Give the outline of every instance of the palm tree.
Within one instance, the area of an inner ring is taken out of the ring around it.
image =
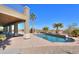
[[[30,14],[30,18],[32,21],[32,28],[31,29],[33,33],[35,29],[34,27],[34,23],[36,19],[36,15],[33,13]]]
[[[46,33],[49,29],[49,27],[45,26],[44,28],[43,26],[43,29]]]
[[[56,33],[58,33],[59,28],[62,28],[63,26],[63,24],[61,23],[56,23],[52,26],[55,28],[56,28]]]

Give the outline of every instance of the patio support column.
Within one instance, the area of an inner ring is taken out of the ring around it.
[[[15,23],[14,26],[14,35],[17,36],[18,34],[18,23]]]
[[[6,27],[4,27],[3,31],[6,32]]]
[[[25,6],[24,9],[24,14],[26,15],[26,19],[24,23],[24,33],[27,34],[29,33],[29,19],[30,15],[29,11],[29,7]]]
[[[4,32],[6,32],[7,34],[8,30],[8,26],[5,26],[4,28]]]
[[[12,27],[13,26],[9,25],[9,33],[12,34]]]
[[[24,9],[24,14],[26,17],[25,21],[24,22],[24,34],[25,38],[29,38],[30,34],[29,36],[29,24],[30,12],[28,11],[30,11],[29,7],[25,6]]]

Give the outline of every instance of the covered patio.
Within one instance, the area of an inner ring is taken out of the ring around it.
[[[18,33],[18,25],[20,22],[24,22],[24,34],[28,34],[29,32],[29,8],[28,7],[24,7],[24,12],[22,13],[20,13],[7,7],[3,5],[0,5],[0,25],[4,27],[4,31],[3,29],[4,32],[12,34],[12,25],[14,25],[14,35],[16,36]]]

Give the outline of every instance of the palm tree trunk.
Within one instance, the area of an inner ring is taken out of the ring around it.
[[[34,32],[34,21],[32,21],[32,32]]]
[[[56,33],[58,33],[58,26],[56,29]]]

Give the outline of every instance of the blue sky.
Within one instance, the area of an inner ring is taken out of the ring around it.
[[[64,24],[64,28],[65,28],[69,25],[73,23],[77,23],[79,26],[79,5],[78,4],[72,5],[74,4],[31,4],[27,5],[27,4],[25,5],[29,7],[31,12],[35,13],[37,16],[35,23],[35,28],[40,29],[44,27],[44,26],[48,26],[50,28],[48,29],[53,29],[53,28],[52,24],[56,23],[60,23],[59,22]],[[8,4],[5,6],[7,6],[15,10],[16,10],[21,13],[23,12],[23,9],[24,5],[18,4]],[[19,23],[19,29],[23,29],[24,26],[22,22],[20,25]],[[29,22],[30,24],[30,28],[32,24],[31,25],[31,21]]]

